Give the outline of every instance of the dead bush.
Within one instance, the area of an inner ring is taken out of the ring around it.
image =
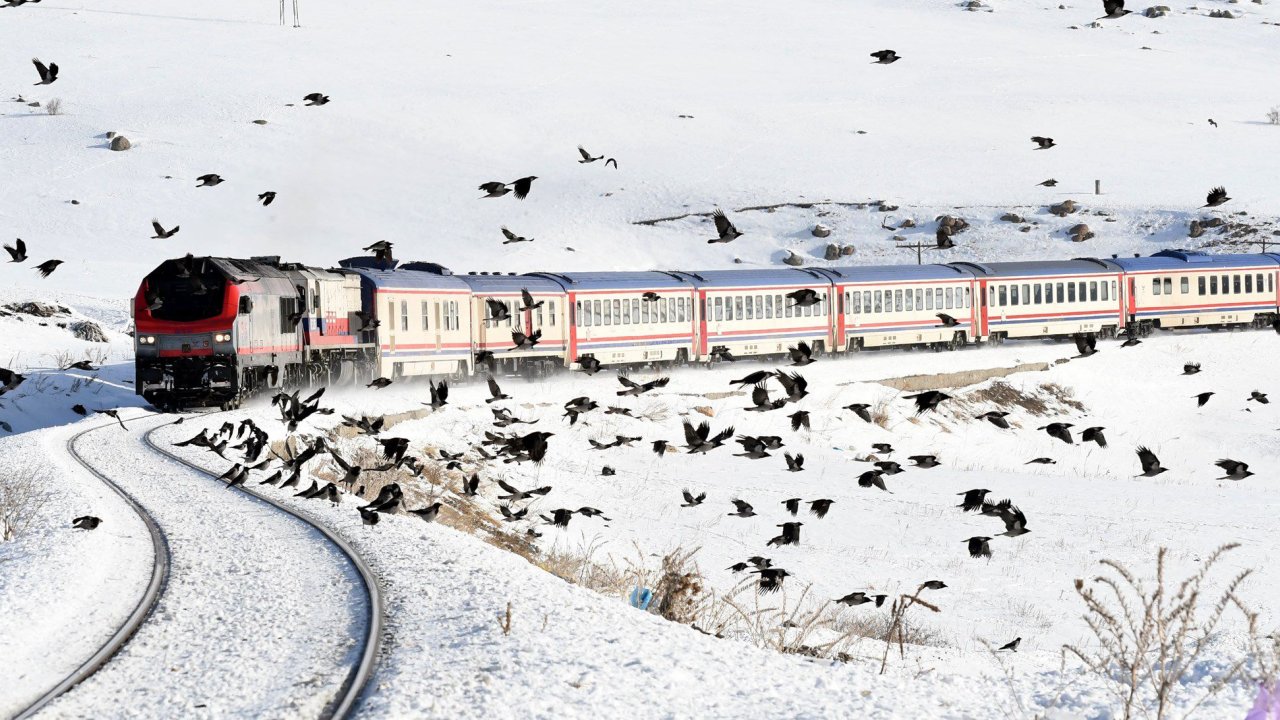
[[[62,114],[62,102],[60,98],[53,98],[46,102],[45,109],[48,115],[55,116]]]
[[[1269,110],[1266,117],[1270,125],[1280,125],[1280,106],[1275,106]]]
[[[35,469],[25,468],[0,474],[0,541],[7,542],[15,539],[24,532],[41,512],[48,500],[48,492],[43,488]]]

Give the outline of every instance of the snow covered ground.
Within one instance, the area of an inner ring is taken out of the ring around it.
[[[790,250],[817,265],[828,241],[856,248],[848,262],[912,262],[945,213],[970,222],[953,251],[925,251],[925,262],[1105,256],[1187,246],[1221,248],[1274,236],[1280,211],[1280,128],[1265,122],[1276,95],[1278,5],[1208,0],[1155,19],[1135,15],[1091,25],[1099,4],[990,2],[975,13],[941,0],[591,4],[573,0],[524,4],[479,0],[458,7],[398,0],[370,4],[301,0],[303,28],[280,27],[270,1],[51,0],[0,11],[0,240],[25,239],[32,260],[0,266],[0,305],[35,300],[68,306],[69,314],[0,316],[0,364],[30,378],[0,401],[0,468],[39,475],[51,494],[26,536],[0,546],[0,664],[21,690],[0,687],[0,715],[13,711],[84,658],[125,614],[151,563],[145,532],[116,497],[74,465],[61,448],[70,435],[105,420],[93,410],[142,405],[133,392],[127,296],[160,260],[184,254],[271,255],[327,266],[380,238],[396,242],[397,256],[437,261],[457,269],[517,271],[775,265]],[[361,712],[367,716],[594,717],[645,708],[667,717],[1034,717],[1109,717],[1116,702],[1094,678],[1059,672],[1058,647],[1088,640],[1071,583],[1111,557],[1148,573],[1157,545],[1170,546],[1176,577],[1224,541],[1241,543],[1221,572],[1256,569],[1242,595],[1274,629],[1276,473],[1274,406],[1245,401],[1271,377],[1276,338],[1268,333],[1160,335],[1141,345],[966,387],[937,414],[916,418],[885,378],[1056,361],[1074,354],[1071,346],[1029,343],[949,354],[875,353],[808,367],[812,431],[790,432],[784,413],[749,414],[728,381],[764,364],[675,372],[667,389],[628,403],[653,421],[592,414],[568,428],[559,407],[577,394],[613,400],[612,375],[503,382],[513,410],[557,434],[543,467],[484,466],[481,506],[496,512],[494,481],[554,488],[531,513],[591,505],[611,519],[575,516],[567,529],[537,525],[543,551],[591,552],[598,563],[654,563],[673,547],[699,548],[696,559],[716,594],[740,586],[729,565],[763,553],[790,571],[785,598],[904,592],[931,578],[950,586],[929,596],[943,611],[912,618],[928,641],[878,676],[876,641],[857,641],[850,664],[805,659],[706,636],[562,581],[474,537],[406,516],[363,527],[349,498],[338,509],[277,494],[340,532],[374,563],[389,600],[383,662]],[[331,632],[306,645],[281,640],[259,623],[346,623],[332,605],[295,604],[221,620],[195,591],[230,586],[234,574],[195,564],[172,598],[174,617],[138,635],[117,664],[49,710],[49,717],[101,714],[106,702],[132,703],[144,715],[206,703],[205,713],[315,714],[278,687],[260,692],[253,710],[202,701],[196,666],[180,659],[148,695],[130,689],[212,623],[248,623],[269,638],[233,675],[247,683],[267,664],[325,671],[342,651]],[[274,542],[282,517],[146,452],[134,431],[102,446],[100,458],[166,506],[175,528],[236,528],[258,545]],[[779,451],[763,461],[732,457],[733,443],[704,457],[651,454],[651,439],[680,442],[682,418],[776,436],[806,456],[806,471],[787,474]],[[424,448],[460,451],[489,426],[483,386],[456,387],[451,408],[390,430]],[[977,486],[1014,500],[1028,515],[1029,536],[993,539],[991,561],[967,558],[962,540],[1001,531],[998,519],[959,512],[956,493]],[[426,388],[393,386],[385,391],[329,391],[324,401],[349,414],[417,410]],[[855,484],[874,442],[892,442],[894,459],[936,453],[942,466],[885,477],[890,494]],[[799,547],[767,548],[790,497],[836,501],[824,520],[805,513]],[[1175,703],[1187,709],[1213,672],[1240,653],[1240,626],[1233,622]],[[1105,427],[1110,448],[1061,443],[1034,429],[1055,420]],[[1252,693],[1237,683],[1194,712],[1194,718],[1241,718]],[[726,208],[745,235],[730,246],[705,244],[714,233],[704,216],[637,222]],[[478,183],[538,175],[529,199],[479,200]],[[1021,401],[1006,432],[971,417],[1013,397]],[[1171,471],[1139,479],[1135,446],[1149,445]],[[1257,475],[1242,481],[1216,480],[1219,457],[1248,461]],[[65,326],[88,319],[102,327],[107,343],[76,340]],[[36,88],[32,55],[61,66],[57,83]],[[886,412],[884,428],[839,409],[858,401]],[[1218,183],[1235,199],[1212,215],[1197,208]],[[292,591],[332,593],[343,580],[320,573]],[[641,435],[635,448],[594,452],[587,441]],[[72,532],[68,520],[90,511],[107,521],[94,533]],[[294,535],[283,565],[324,554]],[[1224,217],[1230,226],[1187,238],[1189,221]],[[213,635],[206,660],[225,660],[234,643]],[[182,230],[169,240],[150,239],[152,217]],[[251,407],[235,415],[256,417],[280,437],[270,408]],[[708,492],[705,505],[681,509],[681,488]],[[757,517],[727,517],[734,497],[753,503]],[[1045,208],[1070,197],[1082,210],[1060,219]],[[31,266],[52,257],[67,262],[43,281]],[[1097,237],[1075,245],[1065,231],[1083,221]],[[873,66],[867,53],[889,47],[904,59]],[[111,153],[106,132],[126,134],[134,149]],[[619,162],[578,164],[577,145]],[[501,246],[503,224],[535,242]],[[301,96],[320,90],[333,102],[304,108]],[[187,498],[198,496],[211,517],[192,519]],[[1057,148],[1034,151],[1030,135],[1055,137]],[[227,178],[218,188],[194,187],[205,172]],[[1203,362],[1203,374],[1179,376],[1185,360]],[[986,652],[1022,636],[1018,654]],[[844,611],[850,620],[884,612],[863,606]],[[186,438],[204,418],[162,433]],[[268,189],[280,194],[269,208],[254,199]],[[809,234],[817,221],[833,229],[825,240]],[[274,652],[306,653],[295,667]],[[99,370],[62,370],[86,358]],[[1217,392],[1202,410],[1189,396]],[[499,623],[511,603],[511,634]]]

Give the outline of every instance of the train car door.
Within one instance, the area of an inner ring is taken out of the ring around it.
[[[386,317],[380,324],[380,327],[385,328],[387,334],[390,352],[394,352],[396,344],[395,337],[396,322],[395,321],[395,304],[394,300],[388,300],[386,306],[387,310]]]
[[[979,338],[986,338],[989,334],[988,296],[987,283],[985,279],[978,282],[978,303],[980,307],[976,331]]]
[[[1136,281],[1134,277],[1129,277],[1127,285],[1122,283],[1122,287],[1125,287],[1127,291],[1128,313],[1131,322],[1136,321]]]
[[[438,300],[432,303],[433,314],[432,333],[434,340],[434,346],[437,353],[442,349],[442,321],[441,304]]]
[[[707,337],[707,299],[705,290],[697,290],[691,300],[695,342],[694,346],[699,357],[705,357],[709,351]]]

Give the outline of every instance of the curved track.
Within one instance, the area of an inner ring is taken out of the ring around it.
[[[237,486],[238,490],[298,519],[314,528],[333,544],[348,560],[358,573],[368,599],[368,611],[359,662],[351,668],[339,691],[322,716],[326,720],[330,718],[341,720],[351,713],[376,669],[384,613],[381,592],[371,569],[362,557],[347,542],[324,526],[313,522],[305,516],[267,497],[242,486]],[[152,435],[170,422],[148,430],[143,436],[144,442],[151,450],[217,481],[218,475],[161,447],[153,440]]]
[[[162,599],[169,585],[171,554],[168,538],[158,522],[140,502],[83,457],[76,447],[77,441],[90,433],[117,426],[113,421],[78,433],[67,441],[66,450],[73,460],[119,495],[140,518],[149,530],[155,554],[152,577],[133,611],[106,643],[72,673],[15,716],[15,720],[31,718],[67,692],[106,666],[146,622]],[[241,487],[243,493],[303,523],[328,540],[355,571],[367,600],[363,636],[355,639],[359,644],[358,659],[346,673],[337,691],[318,716],[323,720],[342,720],[352,713],[376,668],[383,625],[383,600],[375,576],[365,560],[344,540],[325,527],[297,512],[251,490]],[[146,430],[141,439],[146,447],[169,460],[216,480],[218,475],[159,446],[151,435],[170,422]]]
[[[132,636],[153,611],[166,587],[170,568],[170,552],[167,538],[152,516],[135,499],[109,478],[82,458],[76,448],[76,441],[89,434],[116,425],[114,421],[78,433],[67,440],[66,447],[68,454],[80,465],[115,492],[141,519],[149,532],[154,553],[152,576],[142,596],[128,617],[103,646],[73,672],[17,715],[16,720],[30,718],[52,701],[94,673],[109,661]]]

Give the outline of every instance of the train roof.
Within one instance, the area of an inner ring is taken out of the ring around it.
[[[1112,261],[1127,271],[1136,272],[1166,270],[1186,270],[1255,267],[1261,266],[1272,267],[1280,264],[1280,256],[1273,254],[1210,254],[1199,251],[1175,250],[1163,250],[1147,257],[1116,258]]]
[[[552,279],[570,291],[608,289],[641,290],[669,288],[689,288],[693,283],[674,272],[654,271],[638,271],[602,272],[538,272],[530,275]]]
[[[466,289],[467,285],[445,269],[445,273],[432,272],[422,269],[410,269],[420,265],[416,263],[408,263],[402,266],[396,261],[384,262],[365,256],[342,260],[339,264],[341,268],[357,273],[375,287],[381,288],[414,289]]]
[[[877,266],[867,265],[823,267],[812,268],[818,272],[830,275],[837,282],[879,282],[937,280],[962,280],[972,278],[973,273],[967,269],[953,265],[937,264],[901,264]]]
[[[1093,258],[1077,258],[1077,259],[1057,261],[1022,261],[983,263],[964,261],[951,263],[952,266],[964,268],[981,277],[1015,277],[1105,274],[1120,272],[1120,268],[1115,261]]]
[[[207,258],[194,258],[193,261],[206,261],[214,265],[229,277],[239,280],[250,280],[266,278],[288,278],[278,263],[278,257],[256,257],[249,259],[240,259],[220,257],[209,257]]]
[[[757,287],[780,286],[789,287],[830,285],[830,278],[814,268],[803,268],[787,267],[785,268],[749,268],[729,270],[691,271],[671,271],[676,275],[685,279],[696,287],[737,287],[742,286]]]
[[[493,293],[517,293],[522,289],[526,289],[533,293],[563,293],[563,289],[560,284],[548,278],[542,277],[536,274],[528,275],[505,274],[495,273],[487,274],[469,273],[464,275],[458,275],[452,276],[478,294]]]

